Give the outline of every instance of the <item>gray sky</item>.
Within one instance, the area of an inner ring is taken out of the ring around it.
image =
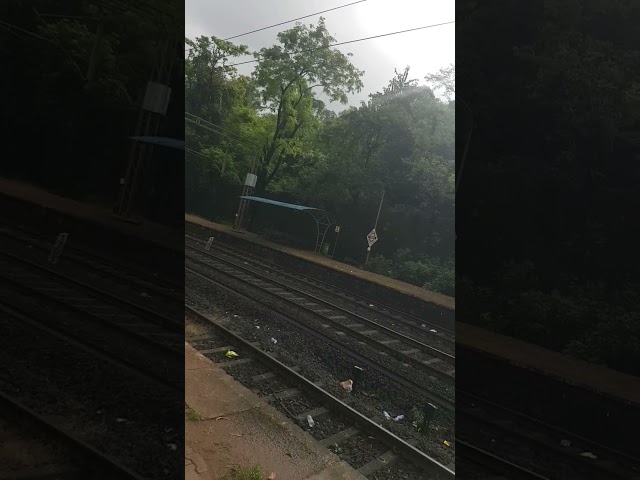
[[[410,78],[418,78],[423,84],[425,75],[455,62],[455,23],[433,28],[365,41],[336,47],[345,53],[352,52],[351,62],[358,68],[365,71],[363,90],[350,98],[349,105],[358,105],[360,101],[368,99],[368,94],[381,90],[394,75],[394,67],[401,71],[408,65],[411,67]],[[356,0],[237,0],[231,1],[185,0],[186,36],[191,39],[201,35],[225,38],[316,12],[351,3]],[[455,2],[451,0],[366,0],[368,1],[323,14],[329,31],[338,42],[345,41],[455,20]],[[293,27],[294,23],[284,25],[234,39],[235,43],[247,45],[252,52],[276,44],[278,32]],[[250,74],[256,64],[238,66],[239,73]],[[316,23],[320,15],[302,20],[305,24]],[[329,109],[342,110],[339,104],[329,104]],[[253,57],[241,57],[238,61],[249,60]]]

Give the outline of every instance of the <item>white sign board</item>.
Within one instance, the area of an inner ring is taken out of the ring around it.
[[[171,94],[171,88],[165,85],[154,82],[148,82],[142,106],[143,109],[161,115],[166,115],[167,110]]]
[[[374,228],[367,236],[367,240],[369,247],[370,247],[377,242],[378,238],[378,237],[376,232]]]
[[[255,188],[257,181],[257,175],[250,173],[248,173],[245,180],[245,185],[250,187]]]

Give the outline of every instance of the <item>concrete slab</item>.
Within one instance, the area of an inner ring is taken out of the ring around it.
[[[345,462],[342,461],[331,466],[319,473],[309,477],[303,480],[366,480],[366,477],[354,470]]]
[[[185,349],[185,366],[186,370],[185,403],[200,415],[203,420],[185,420],[185,478],[191,480],[220,480],[235,466],[251,467],[258,465],[266,476],[274,472],[278,480],[294,480],[312,478],[316,480],[365,480],[355,470],[317,442],[274,408],[237,382],[211,361],[186,344]]]
[[[218,417],[248,410],[262,404],[261,399],[237,382],[223,370],[203,355],[198,352],[189,344],[185,344],[186,351],[185,364],[186,373],[185,380],[185,402],[205,419],[214,419]]]

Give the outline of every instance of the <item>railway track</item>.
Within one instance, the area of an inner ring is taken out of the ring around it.
[[[209,269],[214,269],[228,276],[249,284],[253,287],[279,300],[279,302],[304,311],[319,322],[335,329],[343,335],[348,335],[388,355],[449,385],[453,385],[455,369],[453,365],[456,357],[428,345],[338,306],[321,298],[285,284],[267,275],[191,247],[187,247],[185,254],[188,262]]]
[[[435,320],[422,319],[384,304],[379,299],[373,300],[356,293],[339,288],[329,283],[256,257],[218,242],[212,242],[208,247],[229,259],[242,263],[250,260],[252,264],[271,274],[276,274],[283,279],[287,279],[302,288],[308,288],[316,292],[320,292],[335,303],[345,302],[351,310],[365,312],[369,315],[373,312],[384,323],[406,328],[408,334],[431,337],[442,341],[443,348],[453,350],[455,346],[455,332],[443,326]],[[205,246],[209,240],[186,234],[185,239],[199,246]]]
[[[149,272],[140,270],[131,264],[123,265],[92,250],[74,245],[75,241],[70,237],[55,267],[57,271],[67,271],[75,277],[81,278],[95,286],[108,285],[110,289],[119,289],[120,298],[129,298],[130,302],[152,311],[161,316],[167,312],[181,314],[183,303],[183,286],[171,283],[161,275],[156,273],[149,279]],[[33,233],[12,226],[0,225],[0,235],[4,250],[27,259],[46,264],[54,243],[37,236]]]
[[[182,474],[181,438],[178,434],[184,417],[179,407],[183,399],[184,361],[183,339],[184,324],[135,302],[136,290],[113,277],[109,283],[102,275],[96,287],[77,265],[47,263],[44,249],[20,249],[12,239],[4,238],[4,251],[0,252],[0,328],[3,332],[0,349],[4,370],[0,375],[0,391],[19,408],[32,413],[62,434],[84,444],[93,454],[102,456],[122,472],[105,478],[138,478],[169,479]],[[136,438],[135,447],[123,441]],[[119,296],[125,289],[130,291],[125,298]],[[91,475],[80,478],[102,478]]]
[[[365,354],[360,353],[343,342],[326,333],[326,329],[318,328],[309,325],[303,320],[275,309],[272,302],[264,302],[248,292],[244,293],[222,282],[217,281],[209,276],[187,267],[185,272],[198,278],[215,287],[217,291],[224,292],[242,300],[259,304],[261,308],[273,311],[285,322],[314,338],[349,356],[361,364],[400,385],[433,402],[440,407],[450,411],[456,409],[454,400],[439,394],[410,378],[404,373],[399,373],[378,360],[372,359]],[[193,286],[187,284],[188,289],[193,290]]]
[[[511,465],[514,471],[520,469],[519,475],[530,474],[529,478],[579,480],[619,479],[640,480],[640,460],[616,449],[566,431],[522,413],[517,412],[475,395],[462,391],[457,391],[457,418],[461,419],[456,437],[460,436],[464,444],[461,455],[464,459],[465,451],[477,459],[481,448],[486,450],[485,463],[505,466]]]
[[[351,406],[349,400],[341,400],[325,389],[328,385],[312,380],[300,373],[302,369],[298,366],[288,366],[280,360],[277,353],[268,352],[257,343],[244,338],[212,318],[187,305],[186,309],[189,320],[207,326],[208,333],[186,339],[203,354],[216,361],[234,377],[261,395],[300,426],[305,429],[323,445],[350,463],[365,477],[389,468],[400,459],[412,464],[416,472],[434,480],[453,479],[456,475],[451,469],[433,459],[409,442],[403,440],[382,426],[386,421],[381,415],[373,418],[364,415]],[[229,348],[240,354],[239,360],[225,361],[224,354]],[[309,424],[308,417],[313,418],[313,423]]]
[[[98,480],[143,480],[143,478],[113,458],[97,450],[80,438],[41,415],[6,393],[0,391],[0,403],[4,415],[0,419],[0,479],[59,479],[80,480],[90,478]]]
[[[458,473],[467,480],[484,480],[491,479],[500,480],[504,479],[513,480],[552,480],[552,479],[522,467],[488,451],[475,446],[462,440],[456,439],[457,449],[457,458],[463,460],[460,464],[465,466]]]

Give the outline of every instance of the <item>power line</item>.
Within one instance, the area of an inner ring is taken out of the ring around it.
[[[185,112],[185,120],[194,125],[199,126],[207,130],[226,136],[231,139],[252,147],[262,148],[263,146],[250,140],[247,140],[240,135],[214,123],[210,122],[188,112]]]
[[[282,52],[291,55],[302,53],[309,53],[317,50],[353,43],[389,36],[436,27],[455,23],[456,20],[452,21],[429,25],[415,28],[378,35],[342,42],[307,50],[295,52]],[[258,59],[250,60],[224,66],[227,67],[231,67],[245,64],[258,62],[260,60]]]
[[[247,35],[279,26],[321,14],[340,9],[357,4],[362,3],[368,0],[358,0],[358,1],[343,5],[304,16],[272,25],[254,30],[248,32],[233,36],[223,39],[225,41]]]
[[[16,30],[33,37],[51,44],[57,47],[57,45],[53,41],[35,33],[35,32],[30,31],[4,21],[0,19],[0,25],[2,25],[9,30]]]

